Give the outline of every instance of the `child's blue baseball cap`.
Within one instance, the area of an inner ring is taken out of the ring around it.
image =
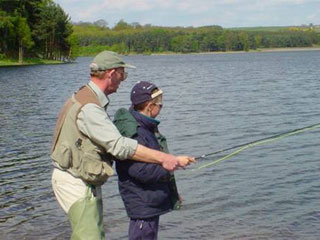
[[[131,91],[130,100],[131,98],[132,105],[134,105],[134,106],[147,101],[151,100],[160,95],[163,93],[155,84],[149,82],[143,81],[138,81],[134,86]],[[153,94],[152,95],[152,91],[156,89],[158,89],[160,90]]]

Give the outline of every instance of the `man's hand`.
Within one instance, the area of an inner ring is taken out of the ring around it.
[[[179,162],[179,167],[182,167],[183,169],[187,166],[192,163],[195,163],[196,161],[194,157],[186,156],[179,156],[177,157]]]
[[[174,156],[169,154],[165,154],[165,156],[162,161],[162,167],[169,171],[173,171],[177,169],[180,165],[178,158]]]
[[[138,146],[135,153],[134,154],[131,158],[134,160],[148,163],[152,163],[161,164],[163,168],[164,168],[169,171],[173,171],[178,169],[180,167],[184,168],[191,163],[195,162],[195,158],[188,156],[176,156],[159,151],[148,148],[142,145],[138,144]]]
[[[194,157],[186,156],[178,156],[176,157],[172,155],[168,154],[167,155],[166,159],[165,157],[162,163],[162,167],[169,171],[173,171],[178,169],[180,167],[184,169],[185,169],[185,167],[192,163],[196,162],[195,158]]]

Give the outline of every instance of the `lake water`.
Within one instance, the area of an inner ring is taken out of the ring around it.
[[[112,117],[118,107],[129,107],[129,91],[137,80],[152,81],[164,90],[164,107],[159,117],[161,121],[160,130],[167,137],[171,153],[197,156],[320,122],[320,51],[305,51],[300,52],[249,53],[157,56],[129,56],[124,59],[138,67],[134,70],[129,70],[129,77],[121,86],[118,93],[110,96],[111,102],[109,112]],[[186,170],[176,171],[178,187],[185,203],[181,210],[169,213],[160,218],[159,239],[320,239],[320,150],[319,146],[320,130],[316,129],[267,144],[248,149],[228,160],[211,167],[197,170],[197,168],[214,160],[217,156],[201,160]],[[67,219],[54,198],[50,183],[52,168],[49,152],[56,116],[66,98],[79,87],[88,81],[90,58],[81,58],[74,64],[0,68],[0,239],[70,239],[70,227]],[[106,232],[109,239],[127,239],[128,220],[117,187],[117,177],[113,176],[103,187],[104,219]]]

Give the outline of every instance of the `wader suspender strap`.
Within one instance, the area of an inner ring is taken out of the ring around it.
[[[98,100],[96,95],[92,89],[87,85],[86,85],[82,87],[67,100],[59,114],[54,134],[52,147],[51,148],[51,154],[52,154],[56,145],[58,139],[66,116],[69,110],[73,105],[77,100],[81,105],[81,106],[78,111],[77,114],[78,115],[84,105],[89,103],[93,103],[99,106],[101,106],[100,102]],[[83,135],[79,130],[77,125],[75,121],[75,124],[81,136],[82,135],[83,137]]]

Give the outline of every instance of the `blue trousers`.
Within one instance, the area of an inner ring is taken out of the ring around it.
[[[130,219],[129,230],[129,240],[157,240],[158,229],[159,225],[159,216],[157,216],[157,217],[145,219]]]

